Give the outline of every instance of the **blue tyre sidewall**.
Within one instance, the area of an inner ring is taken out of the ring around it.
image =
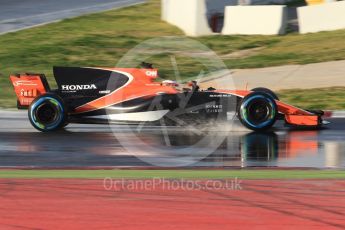
[[[273,125],[276,119],[277,110],[277,106],[273,98],[264,96],[265,95],[254,95],[251,97],[246,98],[243,102],[240,107],[240,116],[242,120],[249,128],[256,129],[264,129],[267,127],[269,127]],[[262,99],[268,102],[270,105],[272,109],[270,116],[270,118],[266,121],[262,123],[256,125],[251,122],[247,113],[247,107],[250,102],[257,99]]]
[[[30,107],[29,113],[29,117],[30,121],[34,127],[40,130],[45,131],[50,131],[55,130],[61,127],[61,126],[64,122],[65,118],[65,114],[64,107],[60,100],[50,96],[39,97],[36,101],[34,101]],[[53,122],[50,124],[43,124],[39,122],[36,116],[36,111],[38,107],[44,103],[48,102],[47,101],[54,105],[57,111],[57,119]]]

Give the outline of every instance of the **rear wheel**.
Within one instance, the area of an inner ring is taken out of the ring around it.
[[[254,92],[244,97],[239,108],[238,115],[239,113],[239,118],[242,124],[248,128],[255,131],[262,131],[271,128],[274,124],[277,118],[278,111],[276,103],[274,98],[273,98],[268,94],[261,92]]]
[[[42,95],[38,97],[33,101],[29,107],[28,112],[29,119],[34,128],[40,131],[45,132],[54,131],[63,128],[67,123],[67,112],[64,105],[63,100],[57,95],[52,93],[48,93]]]

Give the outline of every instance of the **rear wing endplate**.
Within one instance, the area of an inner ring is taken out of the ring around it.
[[[15,93],[17,97],[17,105],[18,109],[27,109],[28,107],[34,99],[38,96],[50,91],[49,85],[46,78],[44,74],[23,73],[25,74],[14,74],[10,76],[10,79],[14,88]]]

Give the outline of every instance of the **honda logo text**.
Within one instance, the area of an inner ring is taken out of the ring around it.
[[[95,84],[91,84],[89,85],[63,85],[61,86],[62,90],[67,91],[71,91],[84,90],[88,90],[97,89],[96,85]]]

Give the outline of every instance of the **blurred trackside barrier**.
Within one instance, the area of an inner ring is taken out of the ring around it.
[[[222,34],[227,35],[233,35],[237,34],[248,35],[271,35],[284,34],[286,30],[287,24],[287,9],[285,6],[271,5],[264,6],[227,6],[225,9],[224,28],[223,26]]]
[[[339,2],[335,2],[323,4],[300,7],[296,10],[298,11],[299,29],[300,33],[307,33],[343,29],[345,28],[345,1],[341,1]]]
[[[221,34],[228,35],[270,35],[285,34],[288,22],[287,13],[287,7],[282,5],[260,5],[267,3],[266,0],[259,1],[253,0],[161,0],[162,6],[161,13],[162,11],[161,19],[180,28],[187,36],[198,36],[211,35],[221,31]],[[335,0],[309,0],[310,4],[319,4],[297,8],[300,33],[316,32],[341,29],[345,29],[345,1],[333,2]],[[272,0],[272,2],[277,2],[284,3],[290,0]],[[238,4],[246,4],[239,7]]]
[[[186,35],[191,36],[197,36],[208,35],[213,34],[209,26],[206,16],[207,11],[206,4],[204,0],[162,0],[162,20],[166,21],[171,24],[176,26],[183,30]]]
[[[188,36],[197,36],[210,35],[221,32],[224,22],[225,8],[229,6],[244,5],[261,5],[273,3],[275,2],[281,4],[292,0],[161,0],[161,16],[162,20],[178,27]],[[273,20],[273,26],[277,25],[276,24],[274,15],[268,20],[270,25]],[[238,22],[234,20],[228,14],[227,20],[232,20],[234,24]],[[246,15],[245,19],[251,21],[252,15]],[[250,30],[248,34],[257,34]],[[265,11],[264,14],[272,12],[270,11]],[[241,20],[239,26],[244,21],[244,20]],[[274,8],[277,6],[271,6]],[[262,34],[268,34],[266,32]]]
[[[242,1],[248,1],[248,5],[250,2],[250,0],[161,0],[162,12],[161,18],[165,21],[178,27],[183,30],[186,35],[193,36],[198,36],[209,35],[220,32],[223,26],[223,22],[224,12],[225,7],[231,5],[238,5]]]

